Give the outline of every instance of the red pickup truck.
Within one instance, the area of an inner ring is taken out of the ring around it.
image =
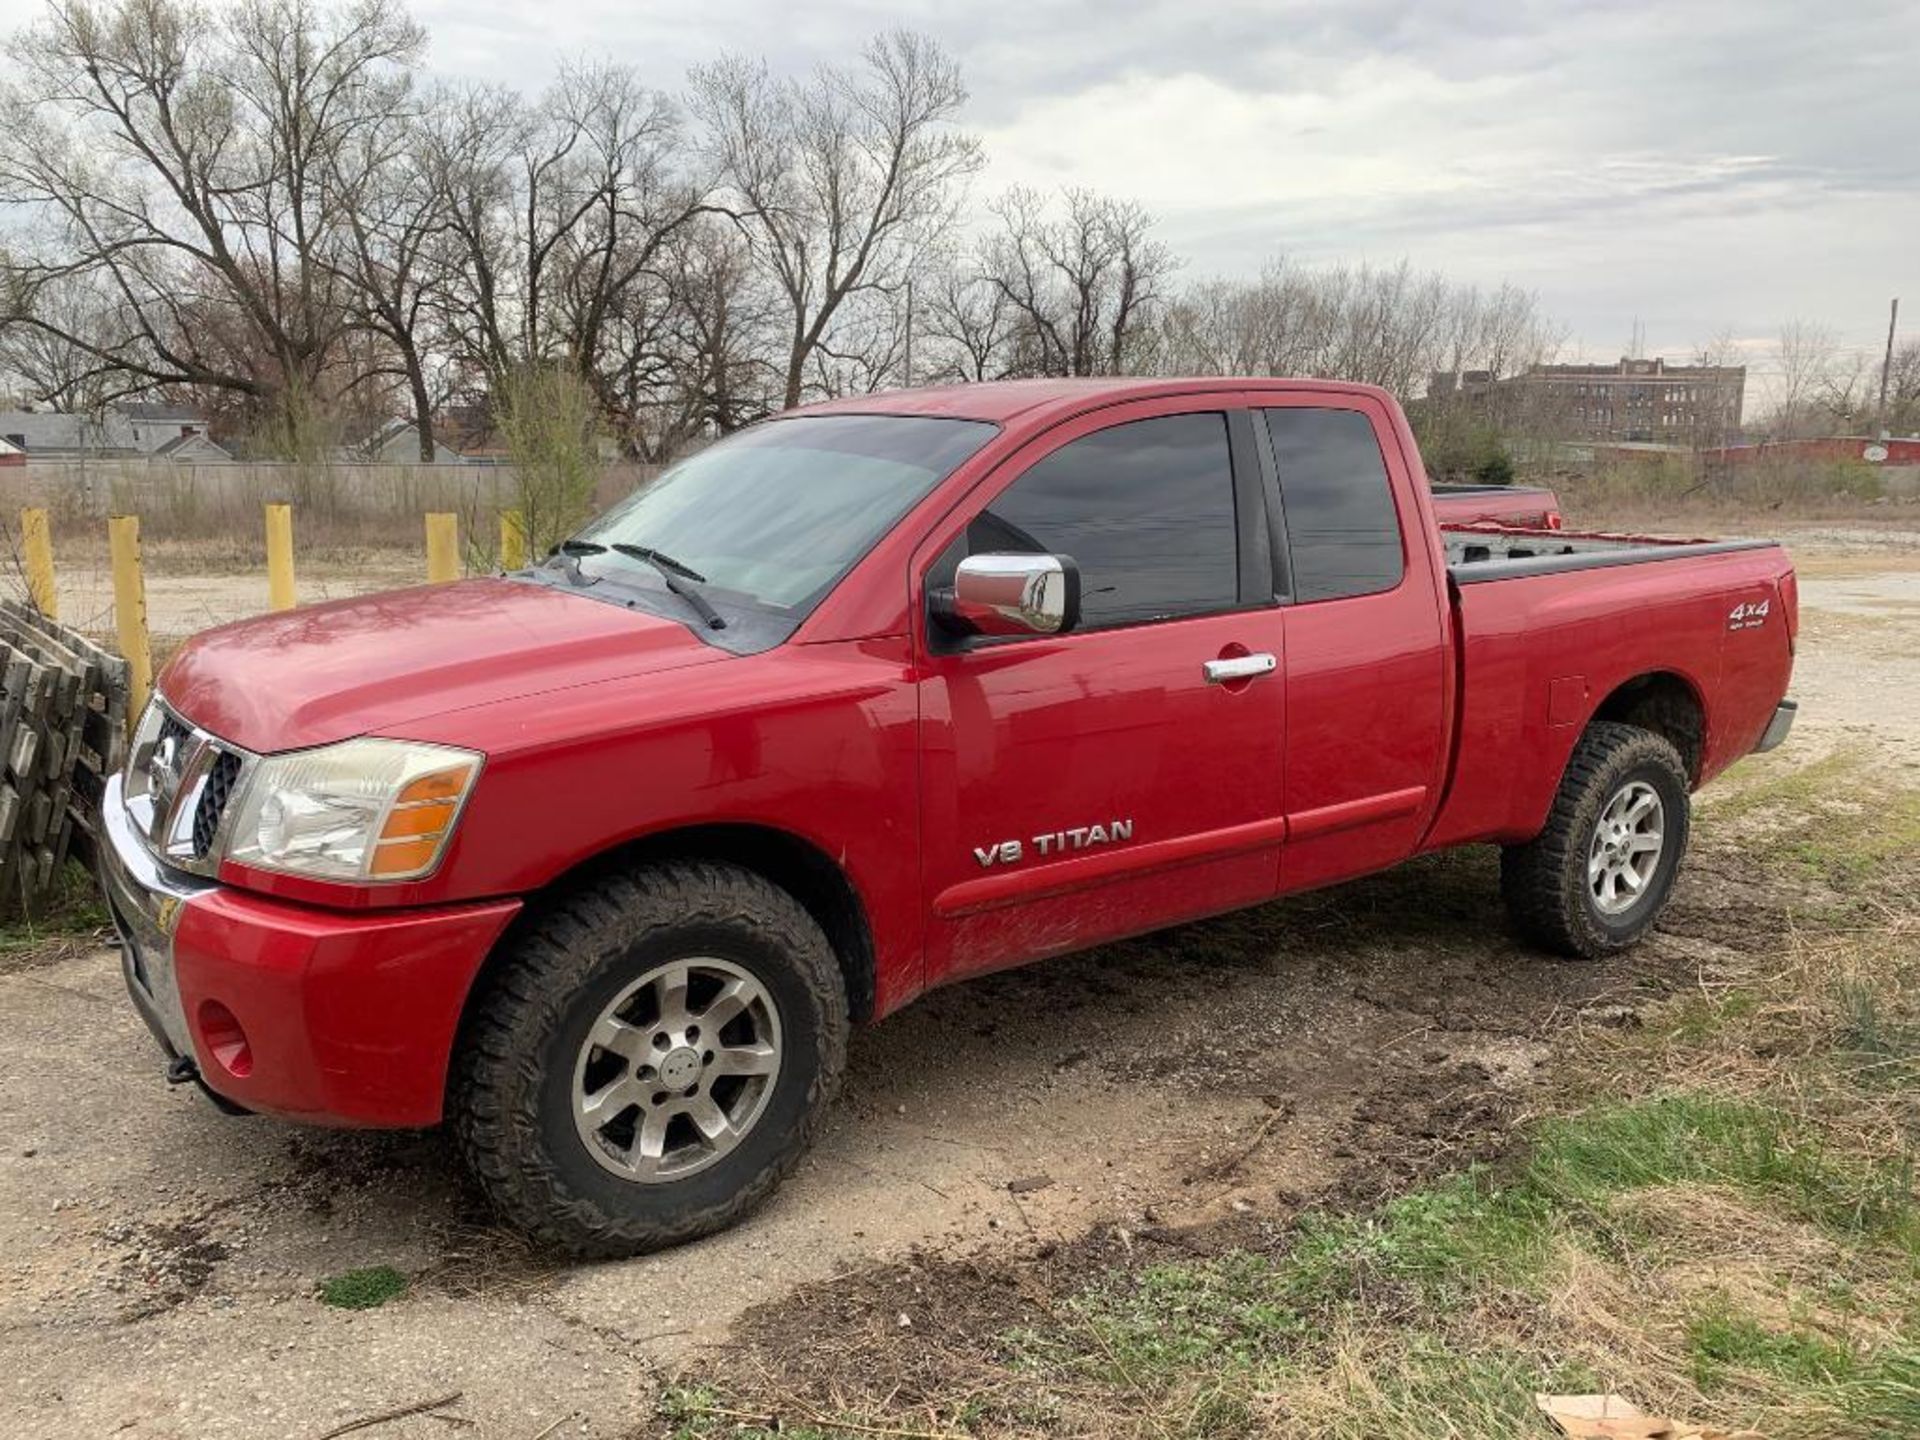
[[[581,1254],[620,1254],[713,1231],[764,1199],[809,1143],[841,1070],[851,1031],[941,984],[1364,874],[1448,845],[1496,843],[1518,932],[1549,950],[1594,957],[1634,942],[1662,911],[1688,838],[1690,790],[1787,733],[1797,591],[1777,545],[1438,527],[1407,422],[1384,391],[1325,382],[1107,380],[986,384],[861,397],[792,411],[694,454],[526,571],[313,606],[210,630],[174,656],[104,806],[103,883],[122,937],[128,990],[183,1080],[232,1108],[345,1126],[452,1126],[472,1173],[504,1215],[547,1243]]]

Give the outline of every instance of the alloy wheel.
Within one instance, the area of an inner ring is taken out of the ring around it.
[[[1623,785],[1608,801],[1596,824],[1589,846],[1588,879],[1590,892],[1600,913],[1616,916],[1630,909],[1647,891],[1659,866],[1665,840],[1665,807],[1657,791],[1647,782],[1636,780]]]
[[[765,986],[745,969],[715,956],[675,960],[652,968],[620,992],[595,1021],[577,1059],[571,1094],[578,1135],[599,1164],[619,1177],[643,1184],[680,1180],[714,1164],[737,1147],[763,1113],[781,1069],[780,1016]]]

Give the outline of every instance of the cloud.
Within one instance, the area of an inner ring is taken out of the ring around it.
[[[418,0],[436,72],[538,88],[568,55],[621,59],[666,90],[723,49],[761,54],[789,74],[848,57],[876,30],[899,24],[933,33],[962,60],[972,94],[966,121],[983,134],[991,159],[982,194],[1012,183],[1093,185],[1146,203],[1198,273],[1250,273],[1278,249],[1313,258],[1410,259],[1489,284],[1508,277],[1535,289],[1597,354],[1619,348],[1637,315],[1653,348],[1683,348],[1724,328],[1760,336],[1795,314],[1823,319],[1862,348],[1879,343],[1888,294],[1920,295],[1919,12],[1911,0],[1849,0],[1816,8],[1791,0],[1227,0],[1075,0],[846,0],[806,7],[783,0],[705,0],[697,6],[635,6],[628,0]],[[36,0],[0,0],[0,28],[38,14]]]

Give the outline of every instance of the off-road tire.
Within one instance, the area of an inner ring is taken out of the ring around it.
[[[843,1071],[849,1026],[846,986],[833,950],[817,923],[791,895],[750,870],[726,864],[675,862],[608,876],[561,897],[516,933],[484,977],[459,1038],[448,1108],[456,1143],[475,1182],[501,1216],[544,1246],[583,1258],[608,1258],[676,1245],[732,1225],[768,1198],[808,1148]],[[718,956],[753,973],[778,1005],[782,1063],[764,1110],[737,1147],[708,1168],[679,1179],[645,1185],[613,1174],[594,1159],[572,1123],[574,1069],[581,1042],[606,1004],[652,965],[688,955]]]
[[[1687,844],[1690,818],[1688,774],[1677,749],[1665,738],[1637,726],[1597,720],[1584,732],[1567,765],[1542,833],[1530,842],[1502,849],[1501,890],[1513,924],[1521,938],[1553,953],[1595,960],[1633,945],[1654,924],[1667,902]],[[1604,914],[1588,884],[1588,850],[1603,811],[1612,796],[1636,780],[1655,789],[1664,808],[1665,837],[1656,868],[1644,892],[1624,912]]]

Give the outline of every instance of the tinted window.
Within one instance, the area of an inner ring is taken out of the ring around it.
[[[1148,419],[1115,426],[1069,443],[1032,466],[968,527],[968,553],[1041,552],[1070,556],[1081,570],[1083,629],[1230,609],[1237,604],[1238,572],[1232,469],[1224,414],[1204,413]]]
[[[1288,407],[1264,412],[1275,455],[1288,535],[1295,599],[1305,601],[1372,593],[1394,588],[1404,572],[1401,537],[1384,462],[1369,418],[1358,411]]]

